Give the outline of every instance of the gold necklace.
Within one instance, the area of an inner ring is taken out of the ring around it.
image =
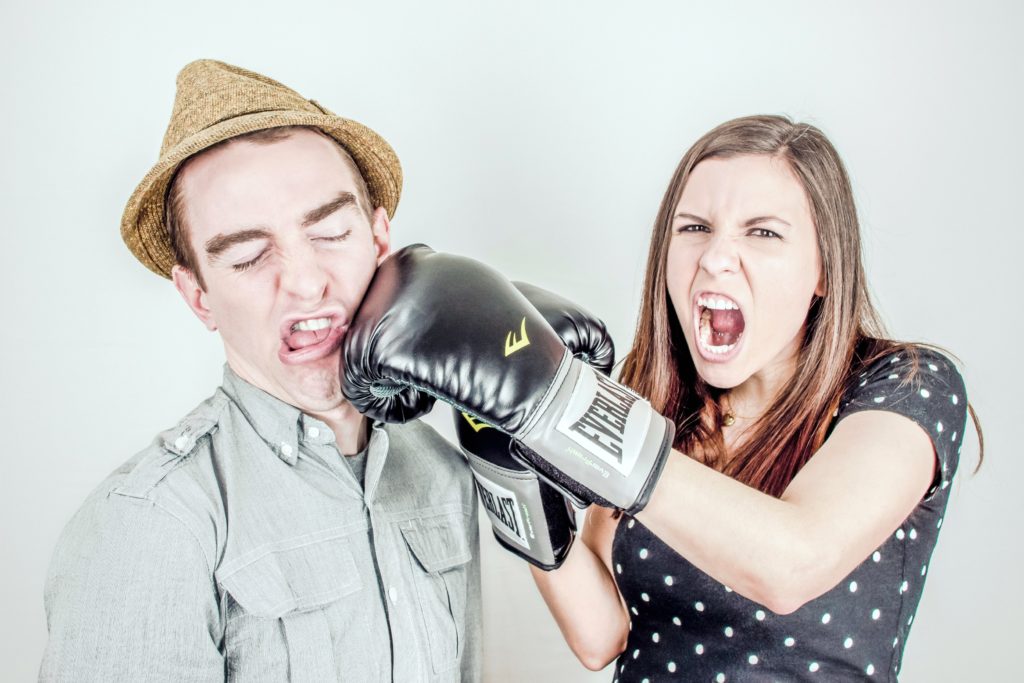
[[[734,425],[737,417],[749,420],[753,418],[735,414],[729,406],[723,410],[722,422],[722,426],[729,427]],[[728,399],[726,398],[726,402],[728,406]]]

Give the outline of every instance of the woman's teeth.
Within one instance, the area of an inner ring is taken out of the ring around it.
[[[733,302],[723,298],[705,297],[699,297],[697,302],[699,306],[706,309],[727,310],[738,310],[738,306]]]
[[[330,318],[320,318],[316,319],[303,320],[293,324],[291,328],[292,332],[301,331],[316,331],[324,329],[330,326]]]

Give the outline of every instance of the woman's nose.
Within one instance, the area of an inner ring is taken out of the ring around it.
[[[730,236],[722,234],[716,234],[706,243],[706,247],[701,255],[700,262],[700,267],[710,274],[714,275],[738,272],[740,261],[738,250],[734,240]]]

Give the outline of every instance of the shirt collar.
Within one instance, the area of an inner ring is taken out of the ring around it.
[[[297,408],[277,398],[242,379],[225,362],[222,386],[223,391],[231,398],[245,416],[253,428],[282,461],[293,466],[297,460],[299,443],[329,444],[335,441],[335,434],[325,423],[311,416],[304,414]]]

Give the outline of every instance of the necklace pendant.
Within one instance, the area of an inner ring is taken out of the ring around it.
[[[734,415],[730,412],[726,412],[723,417],[722,424],[727,427],[731,426],[735,423],[735,419]]]

